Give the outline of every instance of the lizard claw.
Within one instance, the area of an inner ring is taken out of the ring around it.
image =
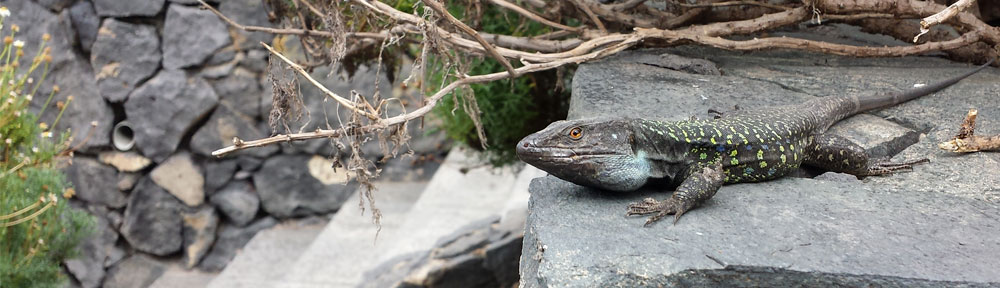
[[[644,225],[647,227],[653,223],[668,215],[674,214],[674,219],[673,223],[676,224],[680,217],[689,209],[694,206],[694,201],[687,201],[687,203],[683,200],[678,200],[678,198],[673,197],[663,201],[657,201],[651,198],[647,198],[640,202],[633,203],[628,206],[627,216],[654,214],[648,218]]]

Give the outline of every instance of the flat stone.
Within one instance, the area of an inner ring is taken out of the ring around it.
[[[207,206],[193,212],[182,212],[181,216],[183,220],[183,240],[184,244],[182,262],[188,269],[195,267],[204,255],[208,252],[215,240],[216,234],[216,230],[219,224],[219,218],[214,208]]]
[[[321,156],[299,155],[280,155],[267,159],[261,168],[253,175],[253,181],[261,201],[262,208],[273,216],[282,218],[320,214],[336,211],[357,187],[356,183],[333,183],[325,184],[318,178],[310,173],[308,164],[312,158]]]
[[[135,254],[118,263],[108,271],[108,276],[104,279],[103,287],[110,288],[122,288],[147,287],[151,284],[164,273],[165,267],[151,258],[141,254]]]
[[[110,18],[105,20],[91,49],[91,64],[97,75],[98,86],[103,97],[112,102],[123,102],[137,84],[153,75],[158,70],[161,59],[159,37],[154,26],[129,23]]]
[[[98,158],[101,162],[115,167],[119,172],[138,172],[148,167],[152,162],[151,160],[135,152],[130,152],[106,151],[98,154]]]
[[[4,21],[5,26],[16,24],[21,27],[17,37],[25,42],[24,54],[20,59],[32,59],[38,50],[43,34],[49,34],[51,38],[46,44],[52,51],[51,70],[33,98],[30,109],[36,113],[41,110],[54,86],[58,84],[61,92],[55,94],[39,121],[51,125],[59,113],[58,102],[66,103],[69,96],[73,96],[58,124],[51,130],[58,133],[52,138],[59,139],[61,132],[71,129],[73,135],[71,147],[79,147],[76,152],[92,152],[101,150],[110,144],[109,138],[102,135],[110,135],[114,114],[111,108],[99,94],[93,71],[87,60],[75,52],[73,45],[74,40],[72,25],[68,11],[64,16],[59,16],[30,0],[15,0],[3,3],[13,14]],[[94,137],[85,137],[88,133]],[[29,63],[22,60],[22,65]]]
[[[245,227],[239,227],[223,223],[219,229],[217,238],[209,254],[204,257],[198,267],[203,270],[210,271],[221,271],[236,255],[238,250],[248,243],[257,232],[271,227],[277,224],[277,219],[270,217],[265,217]]]
[[[76,192],[75,197],[86,202],[105,206],[113,208],[119,208],[124,207],[127,201],[127,196],[116,187],[118,172],[113,168],[103,164],[92,158],[82,157],[75,157],[73,160],[73,165],[66,169],[67,178],[71,181]]]
[[[93,0],[98,15],[105,17],[124,17],[147,16],[154,16],[160,12],[164,5],[164,0],[147,0],[143,1],[123,0]]]
[[[986,100],[1000,91],[995,69],[987,69],[941,92],[874,113],[879,117],[859,115],[833,127],[830,132],[853,139],[874,153],[880,150],[897,159],[931,158],[931,163],[916,166],[912,172],[858,180],[827,173],[817,179],[787,177],[773,181],[723,186],[711,200],[685,214],[675,226],[668,219],[644,228],[645,217],[623,217],[628,204],[650,197],[663,200],[671,195],[662,188],[648,187],[633,193],[616,193],[586,188],[551,177],[534,180],[521,262],[522,287],[559,286],[792,286],[799,285],[842,286],[909,286],[998,285],[1000,276],[991,270],[998,264],[1000,243],[994,237],[1000,230],[995,220],[1000,214],[1000,207],[981,198],[1000,184],[985,173],[972,173],[968,171],[997,171],[1000,155],[982,154],[954,156],[938,151],[935,144],[952,136],[968,106],[1000,112],[1000,102]],[[684,47],[675,49],[628,51],[612,58],[580,66],[575,75],[570,118],[628,115],[641,118],[683,120],[693,116],[710,118],[706,110],[738,106],[742,109],[797,103],[816,97],[896,91],[966,71],[971,68],[930,57],[859,59],[785,51],[735,53],[697,47]],[[660,55],[667,52],[710,60],[718,65],[724,76],[693,74],[641,63],[639,54]],[[914,130],[929,131],[925,136],[915,136]]]
[[[183,152],[172,156],[151,171],[150,178],[158,185],[190,207],[195,207],[202,204],[205,198],[204,187],[204,177],[199,169],[192,160],[190,154]]]
[[[163,66],[168,69],[175,69],[189,67],[203,63],[217,50],[231,43],[226,24],[211,12],[195,7],[171,4],[168,9],[163,30]],[[199,33],[190,33],[195,30]]]
[[[125,110],[128,120],[132,123],[137,147],[142,154],[158,162],[162,161],[175,151],[180,143],[181,139],[194,124],[204,117],[218,103],[218,98],[207,83],[200,78],[188,78],[183,71],[173,70],[161,70],[157,75],[143,84],[133,92],[125,103]]]
[[[91,52],[91,47],[97,38],[98,30],[101,24],[101,21],[91,1],[78,1],[69,8],[69,13],[74,30],[76,31],[77,39],[84,51]]]
[[[161,256],[167,255],[181,250],[182,240],[182,221],[180,213],[183,206],[176,198],[154,183],[149,177],[142,179],[133,190],[124,217],[124,222],[120,231],[131,246],[140,251]]]
[[[255,192],[253,187],[249,181],[241,180],[243,181],[235,181],[231,182],[219,191],[211,196],[210,201],[215,206],[221,211],[223,215],[237,226],[245,226],[252,221],[257,213],[260,204],[260,200]]]
[[[253,140],[263,138],[269,135],[259,130],[254,119],[235,110],[224,104],[218,106],[206,122],[198,130],[192,137],[190,144],[191,151],[204,156],[214,157],[211,153],[216,150],[232,145],[234,138]],[[233,153],[237,156],[243,156],[245,155],[262,158],[277,152],[279,148],[275,145],[249,149]]]
[[[72,4],[73,4],[74,0],[34,0],[48,9],[56,11],[60,11]]]
[[[130,191],[135,185],[138,181],[143,175],[137,173],[123,172],[118,174],[118,180],[116,185],[119,190],[124,192],[125,191]]]

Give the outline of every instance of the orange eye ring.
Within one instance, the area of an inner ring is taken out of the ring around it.
[[[582,130],[581,128],[577,127],[575,127],[569,131],[569,137],[574,140],[578,140],[582,138],[583,135]]]

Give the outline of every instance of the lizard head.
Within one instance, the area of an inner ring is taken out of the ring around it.
[[[517,145],[516,151],[521,160],[561,179],[581,185],[615,191],[629,191],[638,189],[648,180],[650,167],[647,160],[634,149],[635,136],[631,127],[634,121],[627,119],[600,119],[593,119],[558,121],[551,124],[546,128],[522,139]]]

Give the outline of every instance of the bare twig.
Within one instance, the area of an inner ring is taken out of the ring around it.
[[[743,1],[728,1],[724,2],[708,3],[690,4],[681,2],[676,4],[685,7],[716,7],[739,6],[748,5],[764,7],[779,10],[787,10],[792,8],[789,7],[767,3],[768,2],[761,2],[755,1],[745,0]]]
[[[920,37],[930,31],[930,27],[941,23],[953,17],[970,6],[976,1],[973,0],[959,0],[941,11],[925,18],[920,21],[921,28],[920,33],[914,37],[913,42],[916,43]]]
[[[347,108],[368,118],[374,120],[380,119],[377,115],[357,108],[352,102],[336,94],[328,89],[313,78],[299,65],[295,63],[265,43],[261,42],[260,44],[262,45],[273,54],[280,58],[280,59],[291,67],[303,77],[305,78],[328,96]]]
[[[607,33],[607,30],[603,23],[595,13],[591,10],[590,6],[580,0],[568,0],[582,10],[598,28],[602,33]]]
[[[426,5],[443,17],[453,25],[454,25],[468,35],[472,37],[485,49],[488,54],[504,66],[512,78],[516,73],[509,61],[498,53],[495,47],[488,42],[476,31],[450,14],[444,6],[444,5],[436,0],[420,0]]]
[[[568,31],[577,32],[581,31],[582,29],[578,27],[573,27],[554,22],[534,13],[523,8],[515,4],[508,2],[504,0],[489,0],[491,3],[516,12],[530,19],[545,25],[555,28]]]

